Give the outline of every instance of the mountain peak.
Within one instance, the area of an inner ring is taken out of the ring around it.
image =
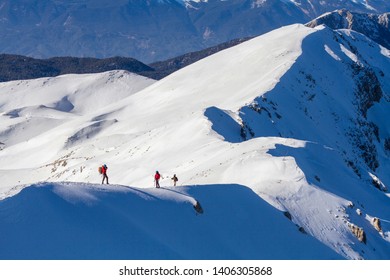
[[[311,28],[296,23],[273,31],[207,57],[156,82],[123,72],[82,75],[71,75],[27,81],[15,81],[1,84],[0,109],[4,113],[0,115],[0,174],[2,178],[1,195],[4,203],[15,197],[15,205],[21,205],[15,195],[15,185],[29,186],[41,181],[101,183],[97,168],[103,162],[107,164],[111,183],[126,186],[137,186],[140,195],[162,191],[162,196],[168,195],[173,173],[178,175],[180,188],[173,190],[181,192],[190,187],[191,197],[198,200],[204,211],[201,219],[232,218],[211,213],[227,213],[221,208],[215,208],[210,212],[213,202],[207,199],[212,192],[244,211],[249,200],[259,207],[267,202],[288,222],[291,230],[314,237],[342,257],[350,259],[389,259],[389,225],[383,222],[381,233],[372,225],[373,216],[383,221],[389,220],[388,190],[390,185],[389,146],[390,139],[388,90],[390,86],[390,52],[361,34],[350,30],[333,30],[327,27]],[[153,189],[153,175],[156,169],[162,174],[161,185],[164,189]],[[178,209],[198,218],[191,205],[181,205]],[[228,187],[236,185],[249,196],[236,196]],[[353,234],[365,235],[363,240]],[[246,212],[240,218],[253,215]]]
[[[390,13],[378,14],[374,14],[360,13],[352,12],[346,9],[342,9],[327,13],[317,18],[306,24],[306,25],[310,27],[314,27],[319,25],[324,24],[331,28],[335,30],[340,29],[350,29],[363,34],[374,41],[382,45],[388,49],[390,49],[390,30],[388,22],[389,22]]]

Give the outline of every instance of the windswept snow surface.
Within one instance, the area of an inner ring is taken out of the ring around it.
[[[210,185],[153,189],[144,189],[115,185],[105,186],[80,183],[45,183],[31,186],[24,189],[18,194],[0,202],[0,259],[337,259],[341,257],[309,235],[303,234],[278,211],[261,199],[249,188],[238,185]],[[197,200],[201,201],[203,214],[198,214],[193,207]]]
[[[181,187],[176,190],[197,198],[205,209],[204,214],[192,217],[194,210],[186,206],[180,223],[193,227],[202,218],[208,222],[233,218],[229,207],[238,207],[237,219],[256,218],[253,225],[234,223],[235,235],[230,233],[218,243],[222,233],[216,228],[209,230],[207,243],[200,235],[197,246],[217,242],[205,256],[198,251],[186,250],[184,245],[153,241],[159,248],[143,256],[138,252],[128,257],[163,258],[333,258],[325,248],[330,248],[342,258],[355,259],[390,259],[390,209],[388,189],[390,185],[389,164],[390,131],[389,122],[390,61],[389,52],[360,34],[348,31],[335,31],[322,27],[313,29],[300,25],[291,25],[266,34],[197,62],[157,82],[152,83],[143,90],[131,92],[129,88],[134,82],[127,76],[123,83],[113,80],[112,89],[106,88],[104,103],[98,98],[86,98],[95,84],[81,88],[84,76],[61,77],[54,83],[28,88],[24,83],[40,84],[43,80],[3,83],[0,93],[1,122],[0,133],[0,168],[2,205],[27,197],[34,208],[36,200],[51,204],[53,192],[47,190],[61,188],[54,184],[43,184],[44,188],[24,187],[39,182],[71,182],[100,183],[97,167],[107,163],[110,183],[136,187],[154,195],[164,190],[153,190],[153,174],[157,169],[163,176],[162,187],[172,186],[171,176],[176,173]],[[122,222],[122,208],[132,207],[123,202],[112,210],[105,201],[110,197],[114,200],[141,199],[124,186],[118,195],[118,186],[101,192],[91,185],[74,185],[67,183],[88,200],[94,196],[102,209],[111,209],[110,214],[67,205],[61,215],[107,215]],[[311,242],[311,235],[326,246],[320,255],[314,255],[309,245],[297,246],[302,255],[283,251],[286,240]],[[179,209],[165,201],[161,207],[152,203],[138,204],[140,208],[172,213]],[[76,84],[76,95],[63,94],[52,99],[51,94]],[[253,248],[237,252],[232,242],[248,242],[250,237]],[[366,242],[360,242],[351,232],[352,226],[364,229]],[[168,229],[156,219],[144,226],[156,231]],[[102,250],[95,255],[104,258],[121,258],[119,254]],[[107,74],[86,76],[106,86]],[[138,228],[135,235],[146,251],[150,249]],[[186,233],[179,230],[170,237],[184,243]],[[373,228],[373,216],[382,220],[381,232]],[[210,216],[209,207],[222,212],[215,219]],[[18,228],[14,225],[6,235],[17,236]],[[284,238],[275,237],[274,220]],[[250,198],[234,192],[251,189]],[[132,209],[131,219],[143,219],[136,210]],[[267,219],[278,212],[284,220]],[[275,208],[265,211],[263,199]],[[99,234],[120,234],[114,230],[107,232],[105,227]],[[263,244],[274,244],[275,240],[284,246],[264,247]],[[75,251],[69,258],[77,256],[91,258]],[[255,239],[259,236],[269,240],[263,242]],[[147,231],[145,238],[156,238]],[[129,222],[126,232],[136,224]],[[246,235],[245,241],[237,236]]]

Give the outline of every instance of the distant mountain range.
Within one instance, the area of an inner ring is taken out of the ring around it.
[[[115,1],[107,0],[2,0],[0,4],[0,53],[24,55],[36,58],[46,58],[58,56],[90,57],[103,58],[118,56],[133,57],[146,63],[163,60],[187,53],[204,49],[233,39],[256,36],[282,26],[294,23],[305,23],[326,12],[341,8],[346,8],[355,12],[383,13],[390,11],[390,1],[380,0],[309,1],[305,0],[201,0],[119,0]]]
[[[29,79],[44,77],[52,77],[65,74],[99,73],[112,70],[124,70],[158,80],[182,68],[210,55],[226,48],[231,47],[249,39],[245,38],[230,41],[204,50],[193,52],[170,59],[154,63],[147,65],[135,59],[126,57],[116,57],[100,59],[94,58],[61,57],[57,57],[46,59],[39,59],[18,55],[14,55],[4,54],[0,55],[0,82]]]
[[[0,57],[0,82],[15,80],[31,79],[43,77],[52,77],[65,74],[99,73],[111,70],[120,69],[135,73],[147,73],[155,71],[152,68],[132,58],[120,57],[116,57],[103,59],[89,58],[63,57],[56,57],[48,59],[36,59],[29,57],[17,55],[12,55],[2,54]]]
[[[17,55],[0,55],[0,82],[25,79],[32,79],[42,77],[51,77],[66,74],[98,73],[113,70],[124,70],[157,80],[161,79],[174,72],[197,61],[217,52],[241,43],[252,37],[247,37],[226,42],[212,47],[197,51],[191,52],[169,59],[148,64],[148,65],[135,59],[126,57],[116,57],[100,59],[96,58],[58,57],[46,59],[36,59],[29,57]],[[313,28],[323,24],[334,30],[341,29],[350,29],[356,31],[365,35],[372,40],[380,44],[390,50],[390,30],[389,21],[390,13],[378,14],[356,13],[343,9],[327,13],[307,23],[306,26]]]

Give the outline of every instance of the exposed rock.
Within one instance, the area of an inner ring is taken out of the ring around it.
[[[303,227],[299,227],[298,229],[301,233],[306,234],[307,234],[307,233]]]
[[[374,41],[379,43],[389,49],[390,43],[389,37],[390,31],[388,25],[390,13],[378,14],[372,14],[352,12],[345,9],[340,10],[336,10],[330,13],[327,13],[317,18],[306,24],[309,27],[313,28],[320,25],[324,24],[331,28],[335,30],[340,29],[350,29],[366,35],[368,37]]]
[[[203,214],[203,209],[198,201],[197,200],[194,206],[193,206],[196,212],[200,214]]]
[[[388,191],[388,188],[383,184],[379,178],[372,174],[370,174],[370,175],[372,179],[372,185],[381,191],[386,192]]]
[[[379,135],[379,127],[374,123],[367,121],[367,115],[368,109],[372,107],[375,103],[380,101],[383,95],[380,83],[376,75],[374,70],[369,67],[363,67],[356,63],[351,65],[353,72],[353,76],[356,81],[357,86],[355,90],[355,105],[359,113],[355,121],[355,126],[360,129],[352,129],[346,133],[350,138],[350,140],[354,147],[356,153],[371,170],[374,171],[379,167],[378,154],[376,143],[380,142]],[[356,169],[356,164],[349,165],[354,169],[355,173],[360,177],[360,173],[358,169]]]
[[[353,224],[349,223],[348,225],[352,232],[356,237],[359,241],[365,244],[366,244],[366,235],[363,229]]]
[[[370,107],[372,107],[375,102],[379,102],[383,95],[381,85],[378,79],[374,70],[368,67],[363,67],[357,63],[352,65],[354,72],[355,76],[357,79],[357,84],[356,95],[358,102],[358,106],[361,113],[366,119],[367,112]]]
[[[384,142],[384,147],[385,151],[390,153],[390,138],[386,138]]]
[[[379,218],[374,217],[372,223],[374,227],[378,232],[382,232],[382,230],[380,220]]]
[[[286,217],[290,220],[292,220],[292,216],[291,215],[288,211],[284,211],[283,213],[285,217]]]

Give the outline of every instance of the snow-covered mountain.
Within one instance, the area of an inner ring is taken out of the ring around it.
[[[204,39],[209,40],[215,40],[214,44],[222,40],[227,41],[233,38],[239,38],[261,34],[267,31],[292,23],[301,23],[306,22],[327,12],[342,8],[357,12],[368,13],[382,13],[390,11],[390,2],[382,0],[377,1],[355,0],[334,0],[320,1],[298,0],[212,0],[184,0],[189,11],[192,20],[197,30],[203,32]]]
[[[342,8],[357,12],[368,13],[368,12],[375,13],[382,13],[390,11],[390,5],[389,1],[385,0],[325,0],[321,1],[301,0],[282,0],[282,1],[294,3],[296,5],[312,18],[316,17],[321,14],[338,9]],[[262,2],[261,0],[256,2]]]
[[[307,24],[307,26],[312,27],[318,26],[324,24],[333,29],[350,29],[356,31],[365,35],[374,41],[380,44],[390,50],[390,28],[389,23],[390,17],[390,13],[380,14],[373,14],[355,13],[344,9],[345,10],[337,10],[330,13],[327,13],[315,19]]]
[[[57,56],[93,57],[130,56],[147,63],[174,57],[186,53],[206,48],[233,39],[259,35],[279,27],[294,23],[305,23],[322,14],[337,9],[346,8],[352,11],[376,13],[390,12],[390,3],[385,0],[368,1],[364,0],[324,1],[294,0],[215,0],[202,1],[158,0],[70,0],[1,0],[0,5],[0,52],[42,58]]]
[[[186,6],[190,17],[197,31],[202,38],[203,43],[208,46],[217,44],[237,38],[256,36],[282,26],[294,23],[303,23],[313,18],[306,15],[303,10],[293,3],[289,1],[271,0],[264,1],[242,0],[229,1],[212,0],[210,1],[186,1]]]
[[[176,72],[158,82],[121,71],[87,75],[69,75],[35,80],[6,82],[0,85],[0,141],[1,213],[15,213],[0,216],[0,225],[13,240],[8,244],[2,235],[1,246],[7,248],[1,258],[22,258],[24,253],[13,256],[9,249],[17,242],[21,232],[38,223],[31,236],[38,236],[43,230],[49,236],[54,232],[50,222],[75,235],[67,237],[81,241],[99,218],[105,226],[112,221],[114,230],[121,224],[124,234],[137,227],[134,237],[143,248],[151,240],[159,245],[154,252],[111,255],[105,255],[109,258],[165,257],[170,258],[334,258],[327,248],[347,259],[389,259],[390,246],[389,161],[390,151],[389,100],[390,51],[373,42],[363,35],[349,30],[336,31],[325,27],[310,28],[303,25],[291,25],[276,30],[210,56]],[[85,257],[86,246],[68,254],[67,244],[60,235],[62,244],[50,237],[50,244],[56,244],[63,257]],[[101,179],[96,169],[103,163],[109,165],[109,182],[118,186],[100,188],[97,184]],[[185,238],[190,230],[204,226],[208,235],[202,231],[192,244]],[[37,248],[44,240],[32,238],[24,241],[18,248]],[[156,170],[163,174],[162,189],[153,190],[153,175]],[[211,245],[204,256],[190,248],[201,244]],[[109,239],[108,225],[91,243]],[[170,176],[178,174],[180,187],[172,187]],[[162,217],[164,213],[180,213],[177,221]],[[196,215],[192,206],[197,200],[204,213]],[[297,254],[295,244],[284,244],[290,238],[298,242],[301,253]],[[227,229],[242,230],[242,240]],[[151,231],[162,227],[161,240]],[[80,183],[46,183],[33,185],[39,182],[84,182]],[[38,217],[47,217],[48,223],[38,222]],[[322,248],[312,240],[311,236],[326,246]],[[283,237],[273,235],[278,229],[283,233]],[[83,220],[91,220],[84,230]],[[274,207],[266,209],[264,200]],[[162,225],[169,219],[169,228]],[[96,256],[104,256],[103,252],[96,252]],[[224,254],[216,255],[224,247]],[[316,256],[311,248],[321,253]]]

